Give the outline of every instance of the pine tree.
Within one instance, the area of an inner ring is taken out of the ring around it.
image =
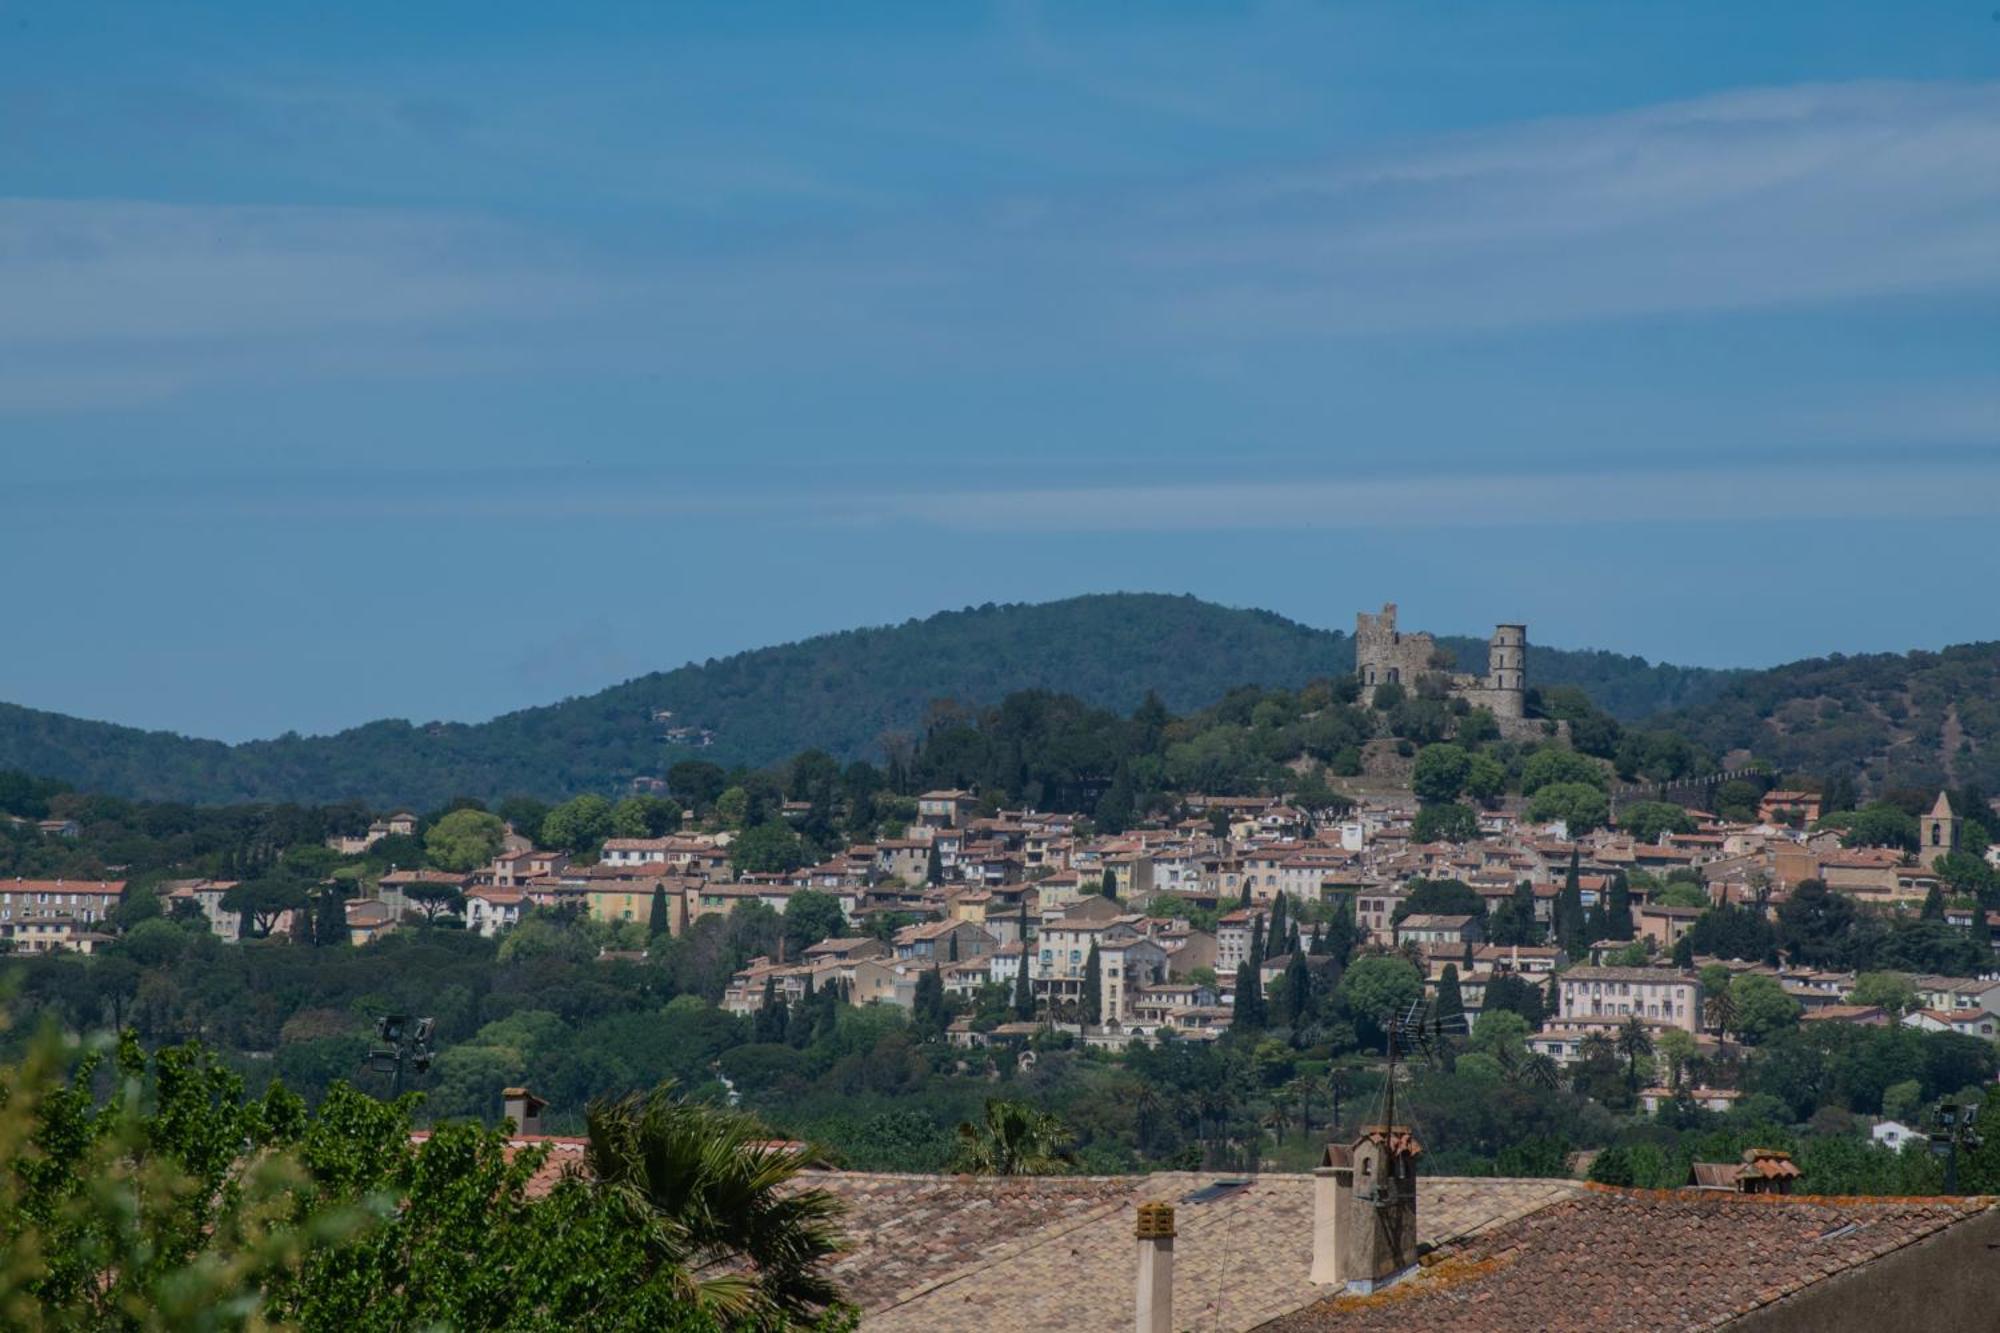
[[[1082,1022],[1087,1026],[1096,1026],[1102,1023],[1102,991],[1100,955],[1097,943],[1093,940],[1086,962],[1080,1004]]]
[[[1117,876],[1114,869],[1108,866],[1104,870],[1101,878],[1100,887],[1101,894],[1104,898],[1115,901],[1118,897],[1118,885]]]
[[[648,939],[656,939],[662,934],[667,932],[669,927],[668,906],[664,884],[656,884],[652,894],[648,925]]]

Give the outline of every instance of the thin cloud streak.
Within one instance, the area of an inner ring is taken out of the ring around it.
[[[1671,470],[1486,473],[1461,472],[1345,479],[1308,476],[1249,481],[1221,478],[1163,484],[941,489],[838,483],[812,490],[782,489],[754,479],[613,473],[579,480],[540,472],[511,478],[501,474],[460,486],[378,490],[336,480],[271,481],[251,489],[184,482],[89,494],[89,513],[100,521],[134,509],[155,518],[204,523],[220,519],[282,522],[461,521],[523,525],[675,521],[691,526],[720,522],[737,531],[764,528],[930,528],[951,532],[1064,534],[1463,529],[1646,524],[1725,525],[1808,520],[1846,522],[2000,516],[2000,463],[1866,464],[1820,459],[1807,466],[1776,463]],[[70,486],[52,484],[18,488],[21,517],[76,518]]]

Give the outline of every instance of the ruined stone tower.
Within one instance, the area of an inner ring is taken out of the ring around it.
[[[1482,677],[1450,670],[1450,659],[1438,648],[1434,636],[1426,632],[1401,632],[1397,626],[1397,606],[1388,602],[1379,614],[1357,613],[1355,637],[1356,671],[1364,702],[1372,705],[1377,687],[1392,683],[1413,688],[1426,677],[1441,680],[1452,697],[1465,699],[1471,706],[1489,709],[1503,724],[1525,720],[1527,633],[1523,624],[1500,624],[1489,641],[1487,671]]]

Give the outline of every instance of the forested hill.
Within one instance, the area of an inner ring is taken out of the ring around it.
[[[1095,705],[1129,711],[1152,689],[1176,712],[1205,706],[1245,682],[1283,688],[1353,669],[1352,637],[1302,625],[1268,612],[1229,608],[1183,596],[1108,593],[1037,605],[986,605],[892,626],[849,631],[650,674],[600,692],[474,724],[377,722],[326,737],[286,737],[231,746],[0,704],[0,766],[60,778],[89,790],[155,799],[205,802],[365,800],[374,806],[434,806],[455,795],[530,794],[548,798],[625,786],[636,775],[658,775],[679,757],[761,765],[816,745],[844,758],[871,754],[884,731],[916,731],[935,699],[983,706],[1023,688],[1059,689]],[[1712,696],[1733,673],[1652,665],[1634,656],[1532,648],[1528,671],[1536,684],[1580,684],[1606,710],[1629,720]],[[710,729],[715,743],[704,751],[666,743],[668,725]],[[1485,662],[1482,639],[1444,639],[1470,669]]]
[[[1976,786],[1988,792],[2000,791],[2000,642],[1952,646],[1941,651],[1815,658],[1740,676],[1721,685],[1709,699],[1659,717],[1656,724],[1679,731],[1716,754],[1745,749],[1789,772],[1851,777],[1868,789]]]

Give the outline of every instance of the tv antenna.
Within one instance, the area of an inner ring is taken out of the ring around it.
[[[1430,1068],[1441,1066],[1447,1039],[1469,1031],[1463,1012],[1440,1012],[1435,998],[1418,996],[1401,1015],[1392,1015],[1385,1027],[1385,1049],[1387,1068],[1384,1086],[1383,1123],[1386,1132],[1395,1126],[1395,1096],[1398,1056],[1420,1059]]]

